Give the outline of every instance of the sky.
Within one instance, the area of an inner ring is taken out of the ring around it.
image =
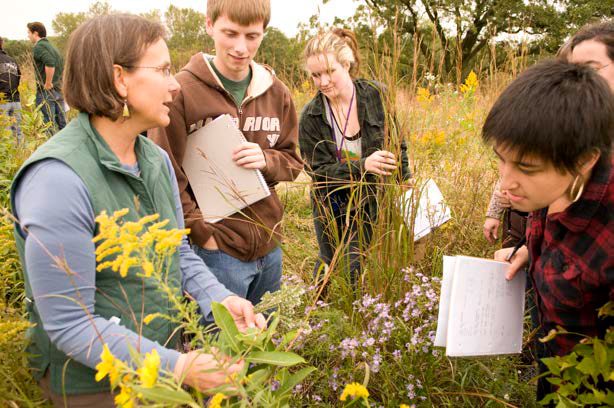
[[[2,8],[3,20],[0,26],[0,36],[15,40],[28,38],[26,24],[32,21],[41,21],[47,29],[48,35],[54,35],[51,23],[56,14],[60,12],[76,12],[87,11],[93,0],[2,0],[3,4]],[[310,16],[319,12],[321,22],[331,22],[336,17],[347,18],[353,15],[356,5],[355,0],[330,0],[326,5],[322,5],[322,0],[271,0],[272,13],[270,26],[277,27],[287,35],[292,37],[296,32],[300,22],[307,22]],[[171,3],[177,7],[190,8],[204,13],[207,0],[106,0],[114,10],[138,13],[159,9],[163,12],[167,9]]]

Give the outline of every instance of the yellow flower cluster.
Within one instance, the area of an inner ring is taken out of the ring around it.
[[[122,384],[120,387],[120,393],[116,395],[114,399],[116,406],[123,408],[133,408],[134,406],[135,395],[132,388],[128,386]]]
[[[112,388],[119,386],[120,391],[115,397],[115,401],[116,405],[126,408],[133,408],[136,397],[142,397],[142,395],[136,395],[133,389],[130,385],[136,378],[133,373],[130,373],[129,367],[123,362],[115,357],[110,351],[106,343],[104,344],[102,353],[100,354],[101,362],[95,366],[97,371],[95,377],[96,381],[100,381],[108,375]],[[135,371],[143,388],[151,388],[156,385],[158,378],[160,366],[160,356],[155,348],[149,353],[147,353],[143,361],[143,365]]]
[[[479,82],[477,76],[473,70],[472,70],[467,77],[464,83],[460,87],[461,92],[465,95],[470,95],[474,93],[479,85]]]
[[[418,87],[416,95],[416,98],[420,104],[424,105],[428,105],[432,101],[434,97],[430,92],[428,88],[426,88]]]
[[[105,378],[108,374],[112,388],[116,385],[119,379],[122,372],[126,367],[125,363],[120,360],[116,359],[114,355],[110,351],[106,343],[103,346],[103,350],[100,356],[101,362],[96,365],[97,372],[94,379],[98,382]]]
[[[440,147],[444,145],[446,140],[445,136],[445,132],[440,130],[429,130],[422,135],[419,139],[419,144],[429,147]]]
[[[143,366],[136,371],[138,375],[144,388],[152,388],[156,383],[158,378],[158,374],[160,366],[160,357],[156,349],[154,349],[149,353],[147,353],[144,359]]]
[[[340,397],[340,401],[346,401],[349,396],[354,399],[365,398],[369,398],[369,393],[366,387],[358,383],[351,383],[346,385]]]
[[[145,229],[145,225],[158,220],[160,214],[146,216],[135,222],[127,222],[120,224],[119,220],[128,213],[129,209],[123,209],[115,212],[110,216],[104,211],[95,219],[99,226],[99,234],[93,239],[94,243],[104,241],[96,249],[96,261],[99,262],[96,270],[100,271],[109,267],[115,272],[119,272],[122,277],[126,277],[129,269],[135,266],[141,266],[146,277],[150,277],[155,268],[153,263],[150,259],[154,255],[161,259],[171,256],[180,244],[183,236],[189,233],[189,229],[175,229],[169,230],[163,228],[168,224],[168,220],[156,222]],[[112,255],[117,255],[113,260],[100,262]],[[155,254],[151,254],[152,247]]]
[[[216,393],[210,400],[208,406],[208,408],[221,408],[221,404],[226,397],[223,393]]]

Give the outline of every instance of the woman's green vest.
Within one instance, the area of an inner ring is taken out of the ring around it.
[[[135,176],[123,169],[117,157],[105,142],[92,128],[87,114],[82,113],[64,129],[39,148],[24,164],[15,177],[10,194],[13,201],[15,187],[27,167],[38,161],[51,158],[64,162],[81,178],[87,188],[95,215],[105,210],[110,214],[123,208],[130,208],[129,212],[123,219],[127,221],[135,221],[146,215],[158,213],[161,220],[170,219],[167,228],[177,228],[175,205],[169,171],[158,147],[146,138],[138,136],[135,147],[141,176]],[[152,280],[135,276],[139,271],[139,267],[133,267],[125,278],[109,269],[96,273],[96,288],[94,313],[105,318],[118,317],[122,325],[148,339],[172,346],[177,344],[176,328],[165,319],[155,319],[148,325],[141,323],[144,317],[152,313],[174,314],[171,305]],[[25,240],[16,225],[14,234],[24,270],[24,277],[27,297],[34,302],[26,301],[30,321],[36,325],[28,333],[30,342],[28,351],[31,355],[30,362],[36,381],[49,369],[52,388],[56,393],[77,394],[100,392],[111,389],[107,379],[100,382],[95,381],[95,370],[73,360],[53,345],[43,328],[29,282],[24,255]],[[178,255],[175,255],[170,265],[168,279],[180,295],[181,279]],[[97,225],[95,234],[99,234]]]

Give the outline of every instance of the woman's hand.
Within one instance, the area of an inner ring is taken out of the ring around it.
[[[174,368],[174,375],[175,379],[193,387],[200,391],[206,391],[230,382],[230,376],[242,370],[244,366],[243,360],[233,364],[230,363],[230,357],[218,353],[217,350],[211,350],[215,355],[202,352],[198,350],[185,354],[181,354]]]
[[[498,238],[497,234],[500,224],[500,220],[495,218],[486,217],[483,227],[483,233],[488,242],[492,244],[495,243]]]
[[[524,245],[518,249],[518,250],[510,260],[507,259],[509,255],[513,252],[514,248],[506,248],[496,251],[494,257],[495,260],[503,262],[510,262],[511,264],[509,269],[505,276],[506,280],[512,280],[519,270],[526,266],[529,259],[528,248]]]
[[[260,329],[266,329],[266,320],[261,313],[255,314],[254,312],[252,303],[245,299],[235,295],[226,297],[221,303],[231,314],[239,331],[244,332],[249,328],[253,328],[256,327]]]
[[[388,176],[392,174],[391,172],[396,169],[396,159],[394,154],[390,152],[382,150],[380,150],[371,154],[365,161],[365,170],[369,172],[374,174]]]

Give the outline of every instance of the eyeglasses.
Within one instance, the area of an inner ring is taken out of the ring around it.
[[[167,78],[171,76],[171,67],[167,66],[157,66],[159,67],[151,66],[133,66],[123,65],[124,68],[141,69],[139,68],[148,69],[153,69],[163,74],[163,76]]]

